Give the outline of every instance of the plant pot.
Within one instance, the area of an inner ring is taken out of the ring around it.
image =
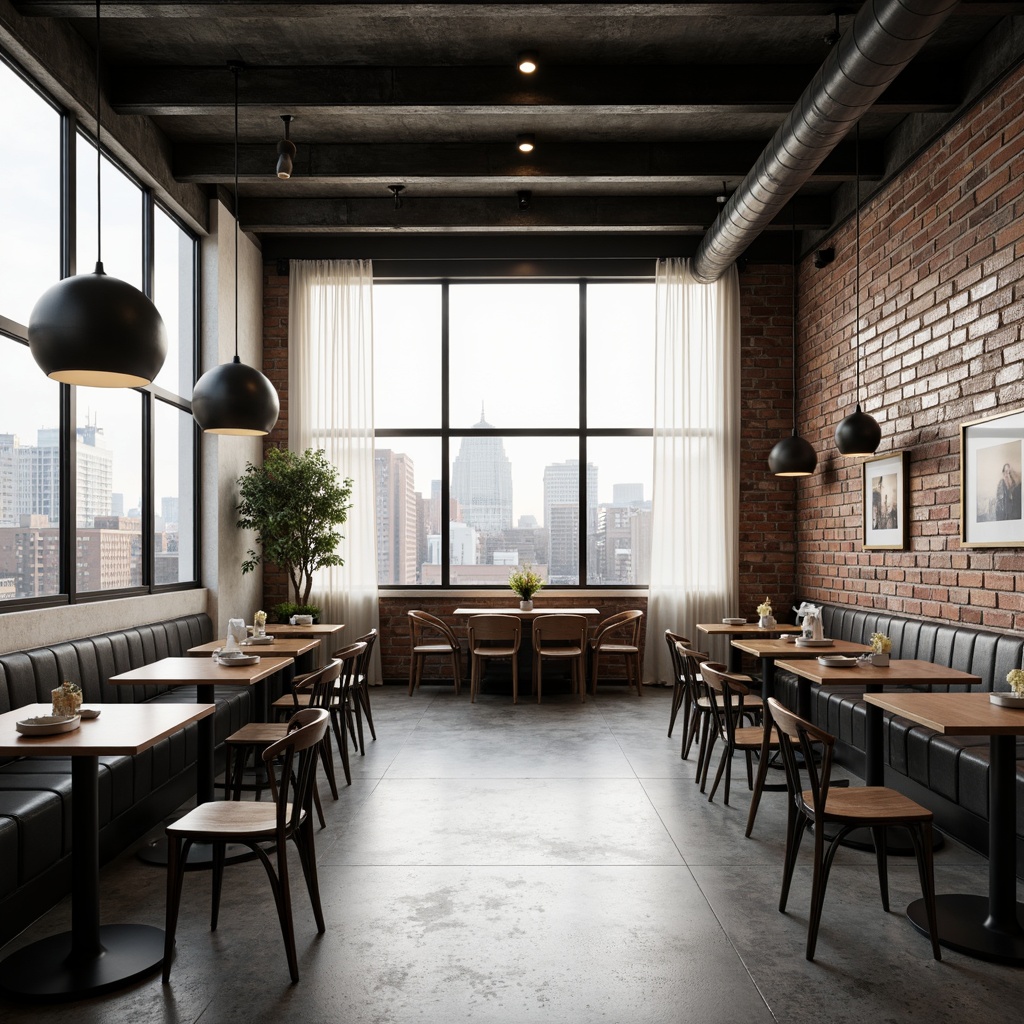
[[[889,667],[890,659],[890,655],[887,653],[873,653],[871,661],[873,666],[878,667]]]
[[[520,600],[519,604],[520,610],[525,611],[533,611],[533,600]]]

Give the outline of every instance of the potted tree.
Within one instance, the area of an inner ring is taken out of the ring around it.
[[[244,473],[238,480],[240,491],[237,527],[255,530],[259,551],[250,549],[242,567],[243,574],[253,571],[260,562],[266,561],[281,566],[288,576],[294,593],[294,602],[287,602],[286,616],[293,614],[319,614],[319,609],[309,605],[314,573],[321,568],[345,564],[336,549],[343,536],[337,529],[347,521],[352,485],[351,477],[340,481],[338,471],[328,460],[323,449],[308,449],[300,455],[285,448],[269,448],[260,467],[248,462]]]

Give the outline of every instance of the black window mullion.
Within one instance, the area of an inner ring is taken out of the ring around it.
[[[579,321],[578,325],[579,343],[579,444],[578,448],[579,476],[578,555],[578,585],[585,585],[588,578],[588,546],[589,524],[587,454],[587,295],[585,279],[579,281]]]
[[[450,396],[449,301],[449,283],[446,279],[441,284],[441,465],[441,507],[438,511],[438,519],[441,532],[440,542],[441,556],[441,583],[444,588],[450,585],[450,485],[450,424],[449,401]]]

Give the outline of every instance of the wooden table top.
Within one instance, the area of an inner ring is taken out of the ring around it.
[[[830,646],[799,647],[794,643],[779,639],[764,638],[762,639],[736,639],[732,641],[732,646],[757,658],[813,659],[823,655],[858,655],[872,651],[869,645],[835,639]]]
[[[1024,712],[991,704],[988,692],[980,693],[918,693],[866,694],[865,701],[948,735],[1024,735]]]
[[[171,657],[110,677],[109,682],[115,685],[161,684],[166,685],[207,684],[249,686],[295,663],[292,657],[261,657],[259,662],[251,665],[223,666],[215,663],[211,657],[186,657]]]
[[[458,616],[469,616],[481,614],[499,614],[510,615],[526,619],[535,618],[542,615],[557,614],[575,614],[588,616],[601,614],[597,608],[589,607],[574,607],[540,606],[528,611],[515,607],[503,607],[499,608],[483,607],[464,607],[456,608],[452,614]]]
[[[797,633],[801,631],[801,627],[791,624],[778,624],[773,627],[762,627],[755,623],[748,623],[740,625],[732,625],[721,622],[717,623],[697,623],[696,628],[700,631],[711,636],[725,635],[730,636],[759,636],[763,637],[767,634],[788,632]]]
[[[980,677],[951,668],[926,661],[910,659],[891,660],[888,667],[869,666],[841,667],[824,666],[815,661],[795,661],[788,665],[785,661],[776,661],[776,668],[789,671],[822,685],[838,684],[895,685],[942,685],[953,684],[977,686],[981,684]]]
[[[291,638],[323,638],[331,636],[345,628],[345,624],[313,624],[307,625],[273,624],[268,623],[266,628],[269,633],[275,636]]]
[[[27,705],[0,715],[0,756],[69,756],[129,755],[138,753],[187,725],[214,713],[215,704],[182,703],[87,704],[101,712],[100,716],[92,720],[83,720],[79,728],[71,732],[48,736],[24,736],[16,731],[15,723],[24,719],[52,714],[51,704]]]
[[[246,649],[247,653],[271,656],[277,655],[294,658],[305,654],[320,645],[321,640],[313,638],[279,638],[275,637],[274,643],[253,644],[244,640],[240,646]],[[224,644],[224,640],[217,640],[191,648],[186,652],[190,656],[203,656],[210,657],[214,651],[219,650]]]

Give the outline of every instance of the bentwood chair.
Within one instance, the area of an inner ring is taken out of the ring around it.
[[[724,789],[723,802],[728,806],[733,755],[737,752],[744,753],[746,762],[748,787],[759,800],[761,790],[755,789],[752,765],[752,752],[757,751],[764,753],[766,747],[765,726],[761,721],[763,710],[761,698],[752,693],[748,685],[752,680],[747,676],[731,673],[721,664],[706,662],[701,667],[701,675],[710,699],[710,721],[714,723],[703,761],[701,791],[704,789],[715,742],[721,740],[723,744],[723,751],[708,800],[712,801],[724,774]],[[767,749],[772,752],[779,744],[772,738],[767,739]],[[753,725],[741,725],[745,718],[752,718],[758,723]]]
[[[680,707],[683,711],[683,733],[685,737],[689,725],[692,703],[692,695],[687,687],[682,660],[676,645],[681,644],[687,649],[690,645],[690,640],[666,628],[664,636],[669,650],[673,674],[673,688],[668,735],[670,739]]]
[[[280,722],[249,722],[226,738],[225,798],[232,792],[234,800],[240,800],[244,770],[250,752],[261,754],[268,747],[287,735],[288,724]],[[329,711],[341,670],[341,663],[332,659],[327,665],[306,677],[305,691],[293,695],[296,702],[294,710],[298,711],[303,707],[318,707]],[[318,749],[333,799],[339,798],[329,737],[325,737]],[[254,799],[260,801],[262,794],[261,770],[257,768]],[[326,825],[320,804],[318,791],[313,790],[321,827]]]
[[[378,631],[375,627],[365,634],[357,638],[355,642],[361,642],[366,644],[366,649],[356,667],[356,679],[353,687],[352,694],[355,701],[355,709],[366,721],[372,739],[376,742],[376,737],[370,703],[369,688],[369,673],[374,649],[378,636]],[[365,749],[360,737],[360,753],[364,755]]]
[[[626,666],[627,686],[635,685],[638,696],[642,696],[642,671],[639,646],[641,621],[644,613],[639,610],[628,610],[609,616],[597,625],[589,643],[591,658],[591,695],[596,697],[599,666],[602,655],[623,657]]]
[[[409,693],[410,697],[421,684],[425,658],[438,657],[449,659],[454,687],[456,695],[461,692],[460,644],[458,638],[446,623],[429,613],[419,610],[409,610],[411,655],[410,660]]]
[[[814,842],[812,888],[805,958],[813,961],[827,883],[833,860],[843,838],[855,828],[869,828],[874,842],[883,910],[889,911],[886,842],[887,828],[899,826],[908,829],[916,856],[934,960],[941,960],[937,930],[932,849],[932,812],[889,787],[836,788],[830,779],[835,738],[792,712],[772,697],[767,704],[779,737],[789,796],[786,848],[779,911],[785,912],[799,849],[807,824],[813,824]],[[796,757],[796,747],[803,755],[809,787],[804,790]],[[838,826],[826,849],[826,825]],[[820,771],[815,764],[815,753],[821,751]]]
[[[274,803],[213,801],[201,804],[167,827],[168,847],[167,893],[163,982],[169,982],[187,854],[194,842],[212,843],[214,849],[211,924],[211,932],[217,929],[226,843],[239,843],[252,849],[265,868],[275,898],[291,979],[297,983],[299,975],[292,917],[288,861],[289,840],[296,845],[319,933],[326,931],[318,885],[311,806],[318,751],[326,737],[330,714],[323,708],[310,708],[298,711],[288,724],[286,735],[262,751],[274,794]],[[273,761],[281,760],[280,783],[274,781]],[[276,848],[269,853],[259,844],[274,842]],[[270,854],[276,857],[276,870]]]
[[[541,615],[534,619],[532,630],[533,654],[533,677],[538,703],[542,701],[542,665],[544,660],[567,662],[570,670],[571,687],[581,702],[585,700],[586,680],[584,665],[587,646],[587,619],[581,615],[556,613]]]
[[[501,614],[481,614],[471,616],[468,624],[469,646],[471,658],[471,702],[475,702],[479,691],[481,676],[485,662],[497,659],[509,659],[511,663],[513,703],[518,702],[518,656],[521,640],[521,621],[517,616]]]

